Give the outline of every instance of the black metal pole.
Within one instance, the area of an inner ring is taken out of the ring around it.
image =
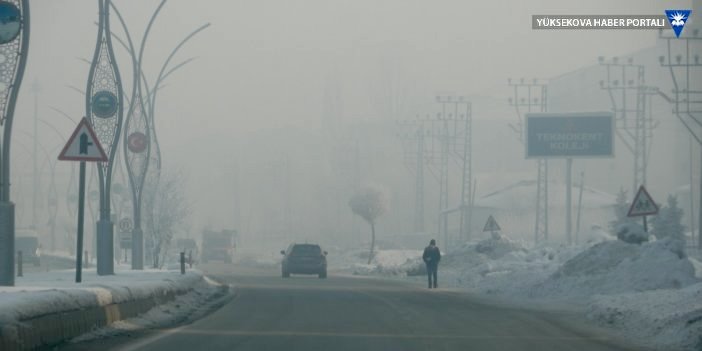
[[[23,277],[23,271],[22,262],[23,258],[22,255],[23,255],[21,250],[17,252],[17,277]]]
[[[82,280],[83,238],[84,224],[85,181],[86,165],[85,160],[80,162],[79,181],[78,218],[77,230],[76,271],[76,283],[80,283]]]
[[[185,274],[185,252],[180,252],[180,264],[181,274]]]

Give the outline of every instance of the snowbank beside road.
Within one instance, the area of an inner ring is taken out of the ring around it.
[[[120,335],[126,332],[167,326],[199,318],[206,313],[228,301],[230,296],[227,288],[205,277],[200,282],[191,287],[191,291],[177,297],[172,301],[159,305],[136,317],[117,321],[109,325],[82,335],[72,340],[72,342],[82,342],[107,337]]]
[[[637,245],[615,240],[598,244],[584,251],[565,263],[545,281],[537,284],[531,292],[533,297],[566,296],[572,298],[585,297],[597,294],[613,294],[661,289],[678,289],[698,282],[692,262],[684,256],[675,241],[663,240]]]
[[[185,291],[203,279],[201,272],[189,272],[181,277],[180,272],[172,271],[167,272],[159,271],[124,271],[112,276],[97,276],[94,269],[83,271],[83,283],[79,284],[74,283],[75,272],[71,270],[33,274],[17,279],[15,287],[0,287],[0,324],[10,323],[41,315],[96,306],[102,306],[151,297],[170,291]]]
[[[220,289],[216,283],[206,280],[199,271],[191,271],[184,275],[176,271],[122,271],[112,276],[97,276],[94,270],[84,270],[82,284],[74,284],[74,270],[66,270],[46,273],[31,274],[17,280],[15,287],[0,287],[0,349],[30,348],[58,343],[94,329],[143,313],[156,306],[170,302],[191,293],[202,294]]]
[[[653,349],[680,350],[702,350],[702,282],[682,289],[670,289],[612,295],[605,295],[595,296],[588,308],[587,316],[601,325],[621,330],[636,340],[645,340]]]
[[[439,271],[439,285],[445,287],[451,287],[521,302],[551,305],[556,303],[578,308],[596,323],[625,333],[633,340],[654,344],[656,349],[687,350],[691,348],[702,349],[702,341],[698,339],[702,334],[702,264],[684,253],[680,242],[667,239],[644,243],[640,245],[626,243],[607,236],[593,237],[591,242],[575,246],[547,245],[529,246],[504,236],[468,243],[443,256]],[[421,259],[409,260],[403,263],[382,267],[378,264],[357,266],[356,274],[377,274],[410,275],[421,263]],[[379,251],[378,256],[383,257],[385,251]]]
[[[345,260],[352,270],[354,274],[361,275],[370,275],[374,274],[387,275],[405,275],[421,262],[422,251],[418,250],[404,250],[395,249],[391,250],[377,250],[370,264],[357,263],[364,257],[367,260],[367,251],[363,251],[366,255],[353,255]],[[355,261],[351,258],[357,256]]]

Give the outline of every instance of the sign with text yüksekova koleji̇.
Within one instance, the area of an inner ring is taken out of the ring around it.
[[[614,122],[612,113],[602,112],[594,113],[536,113],[526,114],[526,158],[579,158],[614,157]]]

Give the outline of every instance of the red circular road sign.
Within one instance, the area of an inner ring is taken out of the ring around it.
[[[146,135],[140,132],[134,132],[128,136],[128,140],[127,141],[128,145],[128,149],[132,152],[136,153],[140,153],[144,151],[147,146],[147,139]]]

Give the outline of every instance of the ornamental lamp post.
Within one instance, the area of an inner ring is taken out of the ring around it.
[[[89,73],[85,96],[86,114],[95,131],[100,144],[104,146],[109,161],[97,163],[99,183],[99,218],[97,222],[97,269],[98,275],[109,275],[114,274],[114,225],[111,218],[110,197],[113,165],[122,125],[123,115],[123,94],[121,80],[112,45],[109,18],[110,0],[99,0],[99,16],[97,42]]]
[[[26,64],[29,46],[29,0],[1,0],[0,5],[0,22],[2,26],[0,33],[0,129],[2,129],[2,145],[0,149],[0,286],[14,286],[14,276],[15,264],[14,260],[15,218],[15,205],[10,200],[10,152],[12,124],[14,111]]]

